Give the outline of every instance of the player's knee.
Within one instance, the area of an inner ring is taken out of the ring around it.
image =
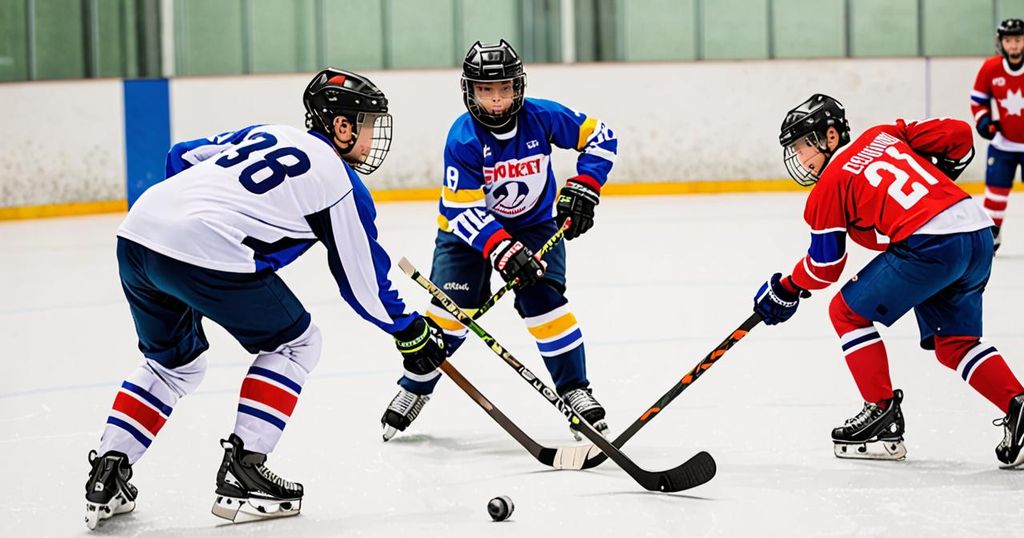
[[[202,382],[207,369],[206,355],[201,355],[187,364],[174,368],[169,368],[151,359],[147,359],[145,367],[155,375],[155,380],[163,384],[178,398],[194,392]]]
[[[515,308],[522,318],[527,318],[540,316],[550,312],[568,303],[563,292],[550,282],[546,280],[541,280],[533,285],[516,291]]]
[[[972,336],[936,336],[934,340],[935,344],[935,353],[938,361],[949,368],[956,370],[961,361],[971,349],[977,346],[980,342],[980,338]]]
[[[306,331],[296,339],[281,346],[287,348],[287,352],[283,354],[308,373],[313,370],[318,363],[321,355],[322,347],[322,334],[318,327],[311,322]]]
[[[846,302],[841,292],[835,295],[832,300],[829,307],[829,315],[833,325],[838,335],[842,336],[854,330],[871,326],[872,322],[855,312]]]

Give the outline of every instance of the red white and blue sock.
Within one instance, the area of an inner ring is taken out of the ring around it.
[[[313,369],[319,360],[321,347],[321,334],[313,324],[297,339],[281,346],[273,352],[261,352],[254,361],[242,383],[234,431],[243,441],[246,450],[266,454],[271,452],[279,440],[288,421],[294,410],[309,372]]]
[[[170,416],[179,398],[195,390],[201,381],[206,369],[206,357],[199,357],[190,364],[174,369],[170,369],[150,360],[139,366],[122,384],[116,396],[97,451],[102,454],[112,450],[127,454],[130,463],[135,463],[149,447]]]

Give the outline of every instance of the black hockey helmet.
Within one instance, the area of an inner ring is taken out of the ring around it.
[[[473,117],[485,126],[493,129],[500,128],[508,124],[522,108],[525,97],[526,77],[520,57],[508,42],[503,39],[497,44],[483,44],[478,41],[471,46],[464,59],[461,83],[465,105]],[[512,107],[500,115],[489,114],[476,98],[473,83],[478,82],[502,82],[511,80],[514,94]]]
[[[1009,58],[1002,45],[1002,38],[1009,36],[1024,36],[1024,20],[1013,18],[1009,18],[1002,21],[998,26],[996,30],[996,50],[1009,62]]]
[[[389,150],[392,136],[392,118],[388,111],[388,99],[369,79],[355,73],[334,68],[325,68],[312,79],[303,93],[303,101],[306,111],[306,127],[330,138],[343,158],[354,148],[361,133],[368,128],[373,136],[371,149],[365,160],[353,162],[346,159],[355,170],[367,174],[371,173],[382,164]],[[343,115],[353,127],[353,137],[347,144],[339,141],[334,135],[334,119]]]
[[[781,126],[779,140],[784,149],[784,163],[791,177],[798,183],[805,186],[814,184],[820,176],[821,170],[806,170],[798,158],[798,150],[804,146],[812,146],[826,156],[825,164],[821,166],[822,171],[833,153],[827,147],[827,132],[829,127],[834,127],[840,136],[837,148],[844,146],[850,142],[850,128],[845,116],[845,109],[835,98],[822,94],[815,94],[808,99],[788,112]]]

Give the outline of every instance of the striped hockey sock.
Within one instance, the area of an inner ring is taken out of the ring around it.
[[[996,226],[1001,227],[1008,203],[1008,199],[1012,188],[1008,188],[991,186],[986,186],[984,200],[983,204],[986,211],[993,220]]]
[[[839,337],[846,362],[865,402],[878,403],[893,397],[893,392],[886,350],[879,333],[871,321],[859,315],[849,307],[841,293],[836,295],[830,305],[829,311],[831,319]]]
[[[122,452],[128,456],[130,463],[134,464],[147,450],[170,416],[179,398],[194,391],[201,381],[206,369],[206,357],[200,357],[187,365],[174,369],[168,369],[149,359],[137,368],[122,384],[116,396],[101,439],[98,453],[102,455],[111,450]]]
[[[587,385],[583,336],[574,315],[569,309],[567,303],[558,307],[543,314],[524,318],[529,331],[534,336],[539,351],[544,360],[556,387],[560,392]]]
[[[297,339],[281,346],[273,352],[263,352],[257,356],[242,383],[237,411],[234,433],[242,439],[246,450],[266,454],[271,452],[279,440],[296,405],[309,372],[314,368],[319,359],[321,347],[321,334],[313,324]]]
[[[1024,388],[1012,372],[999,352],[994,346],[982,342],[976,337],[936,337],[936,355],[940,362],[957,372],[959,376],[980,394],[997,406],[1003,413],[1007,413],[1010,400],[1015,396],[1024,392]]]

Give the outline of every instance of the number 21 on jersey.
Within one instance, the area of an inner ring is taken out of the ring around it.
[[[885,178],[882,173],[892,177],[892,181],[886,193],[905,209],[909,209],[927,195],[929,191],[927,186],[917,179],[922,179],[928,185],[934,185],[940,182],[926,170],[910,155],[901,152],[892,145],[885,150],[886,155],[904,163],[915,173],[916,177],[912,177],[906,169],[888,161],[876,161],[870,164],[864,171],[864,175],[871,186],[878,187]],[[909,182],[909,191],[906,189]]]

